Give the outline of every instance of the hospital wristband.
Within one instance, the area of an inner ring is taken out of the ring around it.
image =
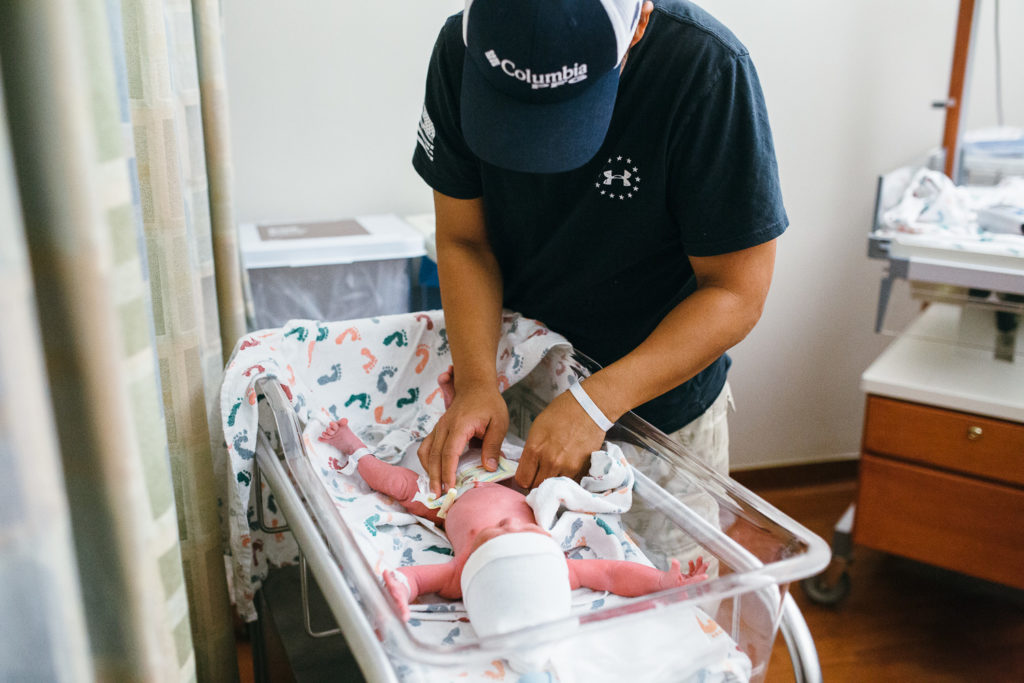
[[[606,432],[612,428],[613,424],[593,401],[585,391],[580,383],[576,382],[570,386],[569,391],[574,397],[580,405],[601,430]]]
[[[366,447],[361,447],[348,456],[348,460],[346,464],[339,472],[346,475],[351,475],[357,471],[358,463],[359,459],[367,455],[372,455],[371,451]]]

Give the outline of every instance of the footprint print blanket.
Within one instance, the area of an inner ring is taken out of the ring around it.
[[[338,322],[293,320],[281,328],[257,331],[240,339],[225,370],[219,404],[228,461],[215,463],[217,472],[228,481],[221,505],[230,556],[231,591],[240,615],[248,621],[256,619],[253,597],[271,565],[287,565],[298,561],[297,547],[289,534],[259,531],[254,507],[253,466],[258,431],[262,422],[270,443],[276,443],[272,419],[254,385],[261,376],[278,379],[301,425],[324,424],[343,417],[381,459],[394,463],[431,431],[444,409],[437,378],[452,362],[441,310]],[[543,363],[544,367],[531,382],[531,386],[541,383],[552,396],[566,388],[571,344],[538,322],[507,311],[503,316],[496,366],[502,391],[522,379]],[[285,524],[269,491],[264,491],[264,523],[271,527]]]
[[[227,460],[218,464],[218,472],[228,481],[223,505],[232,593],[240,615],[249,622],[256,618],[253,597],[271,567],[298,562],[298,548],[290,534],[261,532],[256,522],[253,469],[257,435],[261,430],[274,446],[273,420],[254,384],[261,376],[278,379],[303,429],[302,437],[313,466],[370,565],[379,575],[384,568],[449,561],[453,553],[444,533],[400,507],[388,497],[370,490],[357,474],[344,473],[340,453],[317,439],[327,424],[342,417],[379,458],[419,470],[415,449],[445,410],[436,378],[452,363],[442,313],[435,311],[330,323],[297,319],[280,328],[257,331],[239,341],[225,371],[220,400]],[[623,529],[619,514],[631,507],[632,473],[620,448],[611,442],[592,456],[590,472],[579,484],[565,477],[547,480],[527,497],[539,521],[559,541],[569,557],[647,561]],[[496,361],[502,391],[520,382],[547,399],[569,388],[572,346],[538,322],[506,311]],[[675,633],[689,639],[687,669],[703,680],[742,681],[749,675],[749,662],[725,632],[698,609],[674,622],[674,630],[658,625],[657,634]],[[414,606],[409,629],[420,642],[457,648],[477,639],[459,603],[438,599]],[[516,681],[520,678],[500,659],[451,672],[452,681]],[[580,612],[601,608],[621,598],[582,589],[575,594],[574,607]],[[439,672],[396,660],[396,671],[402,681],[438,681]],[[565,652],[561,663],[553,662],[550,680],[573,681],[579,653]],[[264,483],[264,523],[270,526],[286,524]],[[631,624],[628,632],[635,638],[648,631]],[[523,444],[510,434],[510,454]],[[679,648],[663,647],[658,667],[665,666],[665,653]],[[640,638],[652,644],[654,632]]]

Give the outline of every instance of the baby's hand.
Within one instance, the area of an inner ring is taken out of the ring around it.
[[[681,572],[680,563],[677,559],[672,558],[670,569],[663,573],[661,581],[662,588],[668,588],[677,587],[705,580],[708,578],[706,573],[709,567],[702,557],[698,557],[696,561],[689,561],[688,566],[689,571],[686,575]]]
[[[409,606],[409,588],[401,576],[397,572],[390,570],[385,570],[383,574],[384,583],[395,602],[401,620],[405,622],[410,619],[411,613]]]

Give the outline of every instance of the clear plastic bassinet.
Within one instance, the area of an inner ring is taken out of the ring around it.
[[[696,553],[713,560],[714,572],[709,580],[639,598],[614,600],[565,620],[456,646],[423,641],[397,616],[374,567],[370,565],[313,467],[296,413],[278,377],[264,377],[255,382],[256,391],[265,398],[271,419],[261,418],[255,461],[297,543],[367,681],[425,681],[466,680],[466,670],[498,666],[493,675],[512,673],[500,664],[530,649],[557,647],[577,654],[578,671],[552,671],[550,680],[591,680],[594,669],[640,681],[723,680],[763,681],[780,623],[790,649],[797,680],[821,680],[816,654],[803,620],[787,592],[789,583],[816,574],[828,564],[830,554],[826,542],[736,482],[715,473],[658,430],[631,413],[621,418],[606,437],[621,446],[635,474],[632,509],[621,516],[627,534],[656,566],[664,570],[684,540]],[[521,382],[505,392],[511,419],[510,431],[524,438],[532,420],[551,398]],[[715,647],[685,648],[695,624],[707,634],[722,634]],[[571,373],[584,377],[596,366],[577,352],[571,357]]]

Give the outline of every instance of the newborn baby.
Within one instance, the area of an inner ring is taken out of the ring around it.
[[[703,557],[689,563],[688,573],[682,574],[678,560],[673,559],[669,570],[663,571],[635,562],[616,560],[570,560],[536,520],[523,492],[513,487],[515,480],[478,482],[461,493],[442,516],[440,509],[426,506],[420,490],[420,477],[415,471],[378,460],[342,419],[331,423],[319,438],[356,462],[358,473],[372,489],[392,497],[413,514],[426,518],[445,530],[455,555],[449,563],[409,566],[383,572],[384,583],[397,604],[402,620],[410,619],[409,603],[422,594],[436,593],[445,598],[462,599],[475,631],[481,637],[508,632],[570,615],[572,589],[580,587],[607,591],[623,596],[634,597],[707,579]]]

